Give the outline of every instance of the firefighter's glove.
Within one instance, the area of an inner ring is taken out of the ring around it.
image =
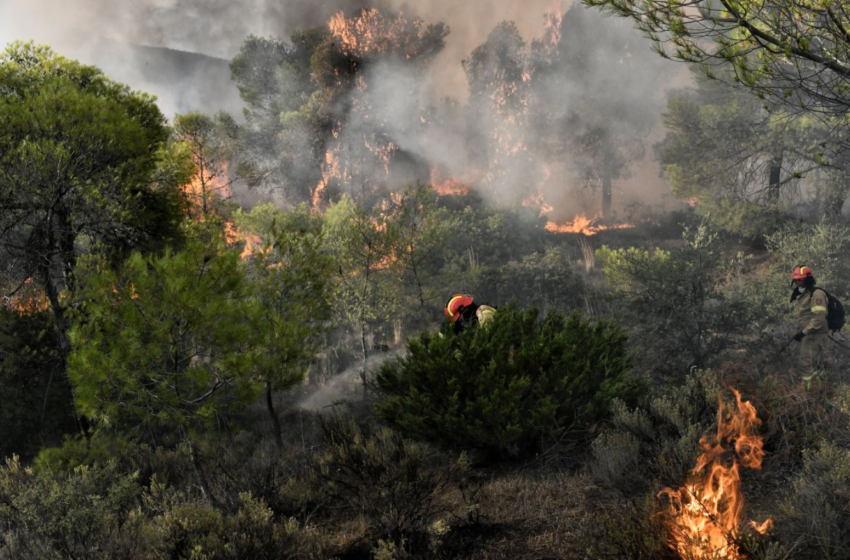
[[[792,340],[799,342],[800,341],[806,336],[804,332],[800,331],[794,336]]]

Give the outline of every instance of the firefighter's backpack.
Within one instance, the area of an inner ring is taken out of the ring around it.
[[[827,321],[828,327],[831,332],[837,332],[841,330],[845,324],[845,312],[842,303],[835,297],[825,290],[823,290],[828,299],[827,312]]]

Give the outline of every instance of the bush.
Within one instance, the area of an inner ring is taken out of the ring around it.
[[[789,536],[793,539],[799,539],[813,552],[807,557],[834,560],[850,560],[850,450],[831,445],[825,445],[818,450],[806,454],[804,468],[793,484],[793,493],[784,506],[790,523]]]
[[[590,463],[591,472],[607,487],[629,496],[648,491],[653,482],[668,486],[678,486],[685,480],[699,452],[698,440],[715,420],[721,384],[717,375],[710,371],[701,371],[687,377],[684,384],[652,399],[642,407],[631,409],[621,401],[614,401],[611,424],[592,444],[593,457]]]
[[[36,472],[25,468],[13,457],[0,470],[0,558],[13,558],[39,560],[74,558],[103,559],[141,557],[132,553],[134,539],[129,537],[137,527],[133,509],[142,491],[132,475],[121,474],[113,464],[100,467],[79,467],[70,472]]]
[[[474,293],[481,302],[501,302],[512,300],[524,307],[534,305],[545,311],[555,310],[564,312],[584,306],[584,290],[581,280],[573,272],[570,256],[565,246],[550,247],[544,252],[537,252],[523,256],[521,260],[515,260],[485,269],[476,280]]]
[[[145,525],[143,534],[149,548],[148,557],[194,560],[221,560],[297,558],[324,558],[319,535],[309,528],[304,528],[295,519],[275,520],[272,512],[265,503],[247,494],[241,494],[239,511],[230,514],[214,508],[207,502],[186,500],[180,493],[154,483],[145,497],[145,503],[155,515]]]
[[[61,560],[69,558],[96,560],[163,558],[202,560],[218,560],[296,558],[311,559],[327,558],[320,533],[291,518],[277,519],[264,501],[244,492],[233,509],[222,509],[161,482],[154,477],[147,488],[136,474],[125,474],[116,462],[91,467],[81,466],[69,471],[34,470],[24,468],[13,458],[0,471],[0,558],[19,558],[25,560]]]
[[[617,312],[620,317],[628,317],[635,328],[632,336],[640,352],[636,356],[646,369],[669,375],[687,371],[690,366],[704,367],[712,364],[727,350],[740,345],[752,330],[757,308],[744,298],[735,279],[740,278],[745,260],[741,256],[729,260],[723,255],[721,238],[707,223],[685,229],[682,246],[672,251],[650,250],[635,247],[615,250],[603,246],[597,253],[607,280],[613,290],[612,297],[618,305]]]
[[[465,461],[454,464],[446,464],[445,460],[424,446],[403,438],[400,434],[384,427],[374,427],[336,416],[322,421],[322,429],[326,442],[325,448],[315,456],[311,468],[316,487],[334,506],[363,517],[367,524],[367,537],[375,544],[382,538],[402,551],[414,550],[421,551],[429,548],[431,537],[429,531],[443,514],[455,510],[449,495],[454,483],[461,480]]]
[[[383,365],[377,376],[380,399],[376,406],[379,416],[408,435],[450,447],[476,448],[513,458],[526,456],[539,450],[546,436],[559,440],[568,434],[584,431],[606,416],[612,399],[617,397],[631,402],[641,391],[641,385],[630,373],[630,357],[626,350],[626,338],[622,329],[604,321],[594,323],[583,320],[576,314],[568,318],[553,312],[540,321],[537,309],[520,310],[511,305],[500,310],[492,324],[456,335],[449,333],[444,336],[426,332],[408,343],[407,356]]]

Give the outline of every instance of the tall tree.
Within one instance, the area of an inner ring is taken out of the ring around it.
[[[396,300],[390,267],[393,245],[387,225],[387,219],[379,207],[367,208],[354,202],[349,196],[343,195],[339,202],[331,205],[326,212],[323,230],[329,248],[338,268],[335,297],[337,318],[340,322],[353,330],[360,343],[364,377],[370,350],[368,339],[375,333],[374,328],[389,318],[393,311]]]
[[[761,234],[776,226],[777,211],[786,210],[792,205],[811,198],[800,191],[806,187],[822,199],[832,200],[842,196],[834,178],[841,175],[846,158],[827,160],[818,156],[818,148],[828,139],[828,131],[819,120],[810,117],[791,119],[786,113],[766,111],[763,102],[743,90],[695,72],[697,88],[679,91],[671,95],[664,119],[667,135],[657,147],[660,160],[671,182],[674,193],[681,198],[699,200],[698,211],[711,214],[711,219],[736,232],[750,235]],[[823,203],[820,210],[829,213],[837,205],[839,211],[844,198],[836,203]]]
[[[715,65],[727,63],[733,71],[733,80],[790,112],[800,112],[823,117],[838,135],[838,139],[845,145],[850,137],[847,133],[847,114],[850,107],[846,93],[850,77],[850,7],[843,1],[766,0],[583,0],[587,4],[624,17],[630,17],[662,56],[700,64],[712,76]]]
[[[159,155],[169,135],[165,119],[150,96],[133,91],[106,78],[98,69],[59,57],[47,47],[15,42],[0,55],[0,246],[6,257],[17,261],[23,277],[33,277],[47,293],[55,321],[62,356],[70,351],[67,333],[69,326],[63,292],[73,285],[73,274],[83,243],[132,246],[165,234],[178,221],[167,200],[175,194],[167,189],[155,189],[153,182]]]
[[[186,147],[196,168],[191,181],[185,188],[185,194],[188,200],[190,212],[196,214],[196,218],[204,218],[213,212],[217,202],[230,196],[230,182],[226,149],[223,132],[218,129],[214,120],[208,116],[197,112],[175,116],[173,127],[175,139]]]
[[[641,56],[634,41],[636,34],[619,22],[604,18],[587,9],[577,7],[568,11],[549,37],[533,44],[533,63],[531,112],[533,129],[539,132],[534,151],[546,154],[549,161],[567,160],[584,185],[601,194],[601,209],[604,216],[610,215],[613,201],[613,181],[628,176],[630,164],[643,158],[647,137],[656,123],[662,100],[657,82],[661,69]]]
[[[249,277],[256,288],[256,296],[261,308],[256,330],[258,338],[257,351],[251,357],[257,381],[264,385],[266,404],[274,429],[276,443],[280,448],[283,442],[280,421],[274,406],[273,393],[290,388],[302,380],[307,369],[320,349],[330,324],[331,312],[330,292],[332,288],[333,266],[321,232],[321,222],[303,206],[289,213],[280,212],[271,204],[257,206],[249,214],[238,211],[234,217],[235,224],[248,234],[257,236],[257,247],[249,258],[248,271]]]

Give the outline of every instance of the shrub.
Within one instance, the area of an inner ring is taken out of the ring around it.
[[[146,506],[153,512],[160,511],[147,522],[143,533],[149,549],[149,557],[194,560],[220,560],[298,558],[324,558],[318,534],[308,528],[304,528],[293,518],[278,521],[265,503],[247,494],[241,494],[239,510],[232,514],[215,509],[208,502],[187,500],[178,492],[173,492],[154,483],[145,497]]]
[[[806,453],[804,468],[793,483],[793,493],[785,504],[785,509],[790,523],[789,535],[792,539],[799,538],[812,552],[810,557],[831,560],[850,560],[850,450],[831,445],[824,445],[819,450]]]
[[[402,551],[428,549],[430,538],[428,531],[441,515],[454,509],[449,495],[454,482],[461,480],[465,462],[450,464],[423,445],[405,439],[400,434],[385,427],[375,427],[336,416],[322,421],[322,429],[325,439],[325,448],[314,457],[311,467],[314,482],[318,490],[335,506],[362,517],[368,525],[367,536],[375,543],[382,538]]]
[[[606,486],[628,496],[648,491],[652,480],[666,486],[679,485],[693,467],[698,451],[698,440],[715,419],[720,388],[718,376],[710,371],[701,371],[687,377],[684,384],[652,399],[642,407],[631,409],[621,401],[615,401],[612,407],[611,425],[592,444],[593,457],[590,463],[591,472]]]
[[[38,560],[73,558],[104,559],[140,557],[132,554],[134,540],[128,536],[134,532],[136,520],[132,510],[142,491],[133,476],[120,473],[114,464],[98,467],[79,467],[70,472],[36,472],[22,467],[17,459],[7,459],[6,465],[0,469],[0,558],[14,558]]]
[[[667,374],[677,374],[695,365],[701,367],[712,364],[724,351],[742,344],[744,335],[748,335],[756,318],[756,307],[745,300],[734,279],[740,276],[746,261],[741,256],[729,260],[723,255],[721,238],[706,222],[685,230],[682,246],[672,251],[650,250],[635,247],[613,250],[604,245],[597,253],[607,280],[613,290],[612,297],[619,305],[616,310],[620,317],[628,317],[635,327],[631,334],[640,350],[637,357],[647,369]]]
[[[607,415],[611,399],[618,397],[631,402],[641,391],[641,385],[630,372],[630,357],[626,350],[626,338],[622,329],[604,321],[593,323],[574,314],[568,318],[553,312],[540,321],[537,309],[520,310],[511,305],[500,310],[492,324],[456,335],[425,333],[408,343],[406,357],[384,364],[376,376],[380,395],[377,410],[379,416],[408,435],[450,447],[477,448],[510,457],[522,457],[539,450],[546,436],[559,439],[568,434],[586,430]]]

